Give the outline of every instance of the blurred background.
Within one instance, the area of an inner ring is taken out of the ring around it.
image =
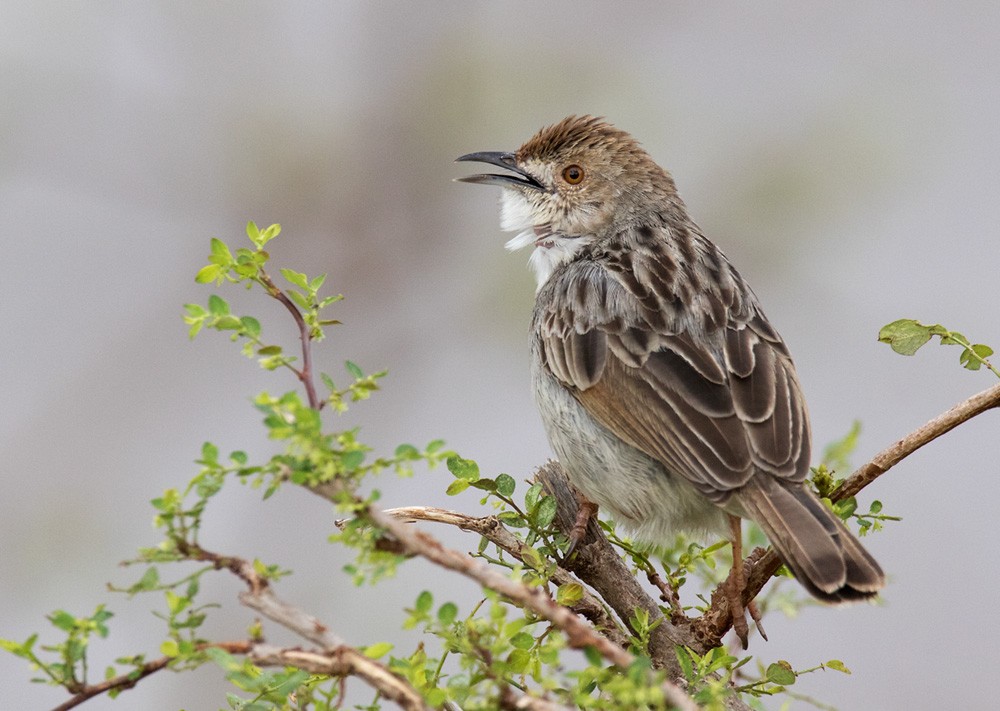
[[[842,2],[822,7],[794,2],[550,3],[21,3],[0,1],[0,462],[0,638],[58,640],[43,616],[60,607],[83,616],[104,600],[115,613],[109,639],[92,644],[94,678],[118,655],[157,652],[164,628],[149,612],[164,607],[159,594],[132,599],[104,591],[106,582],[127,586],[142,572],[115,566],[157,540],[148,500],[194,476],[202,440],[264,456],[271,450],[249,398],[295,387],[287,374],[263,372],[218,333],[187,341],[181,304],[205,301],[213,289],[193,282],[213,236],[239,246],[248,219],[285,228],[271,250],[275,264],[328,275],[327,289],[347,295],[333,315],[343,321],[317,353],[322,368],[343,379],[343,359],[390,372],[380,393],[341,419],[380,451],[441,437],[488,473],[526,477],[550,455],[528,388],[526,333],[534,288],[525,253],[507,254],[497,220],[497,190],[450,182],[470,169],[451,160],[469,151],[513,149],[541,127],[572,113],[599,113],[635,135],[674,176],[693,216],[747,277],[792,349],[811,408],[817,450],[863,422],[856,465],[953,404],[996,382],[990,374],[963,371],[955,348],[931,346],[910,360],[875,342],[879,327],[902,316],[942,323],[979,341],[1000,345],[996,295],[1000,176],[1000,6],[990,2]],[[795,690],[843,709],[986,709],[1000,615],[995,604],[1000,560],[992,525],[999,489],[997,415],[987,414],[918,452],[862,494],[905,519],[866,541],[892,578],[881,606],[805,610],[797,620],[768,617],[769,642],[751,640],[760,661],[788,660],[798,669],[841,658],[854,674],[816,673],[802,678]],[[424,587],[468,610],[478,596],[476,586],[413,561],[393,580],[359,593],[340,570],[347,557],[325,541],[335,516],[319,499],[290,488],[263,505],[257,492],[235,485],[213,502],[203,543],[212,550],[278,562],[299,572],[279,584],[278,593],[317,615],[353,644],[392,640],[405,653],[420,637],[400,631],[402,611]],[[193,674],[159,673],[115,701],[95,699],[85,709],[212,709],[225,707],[223,674],[209,665]],[[379,483],[386,505],[435,504],[476,511],[476,497],[445,498],[446,470],[421,471],[410,481],[385,475]],[[63,691],[30,684],[27,664],[4,653],[0,669],[4,708],[43,709],[63,701]],[[205,629],[218,639],[241,639],[253,615],[236,604],[239,582],[221,574],[204,585],[203,599],[222,602]],[[222,292],[238,312],[258,314],[268,335],[294,345],[294,331],[280,307],[233,288]],[[475,549],[474,537],[435,528],[452,546]]]

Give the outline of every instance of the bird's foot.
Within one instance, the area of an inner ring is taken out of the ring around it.
[[[578,507],[576,518],[574,523],[569,533],[569,544],[566,550],[564,557],[566,559],[570,558],[580,543],[585,538],[587,528],[591,519],[596,516],[598,509],[598,505],[586,499],[583,495],[577,493]]]

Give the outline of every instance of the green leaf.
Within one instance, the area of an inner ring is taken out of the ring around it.
[[[132,590],[138,591],[142,590],[147,591],[155,589],[159,584],[159,575],[156,567],[149,567],[140,579],[131,589]]]
[[[442,624],[447,625],[451,624],[456,619],[458,612],[457,606],[451,602],[447,602],[440,607],[437,614],[438,619]]]
[[[507,474],[501,473],[496,478],[496,490],[498,494],[509,498],[515,491],[516,485],[514,478]]]
[[[531,654],[525,650],[520,649],[516,649],[511,652],[506,661],[510,671],[516,674],[524,673],[531,661]]]
[[[782,686],[789,686],[794,684],[796,680],[796,676],[789,663],[783,660],[771,664],[766,668],[765,677],[769,682]]]
[[[263,245],[259,229],[254,221],[249,221],[246,228],[246,233],[251,242],[252,242],[259,247]]]
[[[470,485],[470,480],[464,479],[456,479],[450,483],[446,490],[446,494],[450,496],[456,495],[466,490]]]
[[[67,612],[62,610],[57,610],[48,617],[49,621],[56,627],[66,632],[69,632],[73,630],[76,624],[76,618]]]
[[[282,347],[277,345],[270,345],[259,348],[257,352],[258,355],[265,356],[277,355],[282,353]]]
[[[210,241],[211,256],[215,259],[217,264],[222,265],[227,265],[233,261],[232,255],[227,245],[217,238],[212,238]]]
[[[281,227],[280,224],[271,224],[260,236],[260,246],[262,246],[279,235],[281,231]]]
[[[326,273],[318,276],[311,280],[308,287],[310,291],[314,293],[321,288],[327,277]]]
[[[547,528],[552,522],[556,513],[557,506],[555,498],[551,496],[544,496],[540,502],[534,516],[534,522],[537,527],[542,528]]]
[[[522,528],[527,527],[527,524],[521,515],[512,511],[505,511],[497,514],[497,518],[500,522],[505,524],[514,528]]]
[[[826,662],[825,666],[830,669],[844,673],[849,675],[852,673],[841,660],[834,659]]]
[[[178,656],[180,652],[178,644],[175,640],[170,639],[163,642],[160,647],[160,652],[165,656],[173,658]]]
[[[290,269],[282,268],[280,270],[285,279],[294,285],[306,290],[309,290],[309,283],[305,274]]]
[[[355,451],[344,452],[341,456],[341,461],[345,470],[350,472],[358,469],[364,461],[365,456],[365,452],[360,450],[353,450]]]
[[[368,646],[364,648],[364,655],[369,658],[373,659],[377,659],[383,656],[393,649],[394,647],[393,643],[381,642]]]
[[[349,360],[345,362],[345,367],[348,372],[357,380],[363,379],[365,377],[362,369],[353,362]]]
[[[883,327],[879,333],[878,340],[889,345],[894,351],[903,355],[913,355],[925,344],[931,339],[933,326],[929,327],[911,319],[900,319]]]
[[[215,316],[220,316],[229,314],[229,307],[227,302],[216,294],[209,295],[208,304],[209,312]]]
[[[419,458],[420,454],[419,450],[411,444],[401,444],[396,449],[394,453],[395,457],[402,459],[415,459]]]
[[[603,657],[595,647],[588,645],[583,648],[584,655],[588,662],[590,664],[594,666],[603,666],[604,661]],[[679,650],[678,655],[680,658],[680,652]],[[688,661],[690,665],[690,659]]]
[[[253,338],[259,338],[261,331],[261,325],[258,320],[250,316],[245,316],[240,318],[240,320],[243,330]]]
[[[428,591],[422,591],[418,596],[415,605],[416,612],[428,613],[433,605],[433,595]]]
[[[513,636],[510,640],[511,645],[518,649],[527,650],[531,649],[535,645],[535,640],[533,636],[525,632],[519,632]]]
[[[239,317],[229,314],[219,316],[214,324],[214,327],[219,330],[233,330],[237,331],[242,329],[243,325]]]
[[[210,264],[201,268],[196,274],[195,279],[196,283],[209,283],[214,281],[225,273],[225,269],[217,264]]]
[[[480,474],[478,464],[472,460],[462,458],[456,455],[448,458],[446,462],[449,470],[456,478],[472,481],[478,479]]]
[[[569,606],[579,601],[583,598],[583,588],[581,584],[577,583],[567,583],[560,586],[557,591],[556,600],[561,605]]]

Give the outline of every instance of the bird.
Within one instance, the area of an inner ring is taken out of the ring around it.
[[[489,164],[505,171],[460,177],[457,181],[501,187],[500,218],[502,230],[517,233],[505,246],[511,251],[533,246],[529,262],[538,283],[530,328],[531,381],[537,405],[551,447],[590,510],[603,508],[639,542],[663,546],[676,533],[733,536],[735,575],[739,575],[741,519],[755,521],[799,583],[815,598],[831,604],[873,598],[885,584],[883,569],[837,516],[805,484],[810,471],[810,424],[802,389],[787,345],[764,313],[750,285],[691,218],[671,175],[655,162],[635,138],[599,117],[579,114],[543,128],[515,151],[471,152],[455,160]],[[738,623],[734,612],[733,622],[746,647],[746,622]]]

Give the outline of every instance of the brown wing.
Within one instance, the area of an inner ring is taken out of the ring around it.
[[[685,316],[646,318],[648,307],[604,268],[583,261],[559,272],[544,288],[552,290],[548,308],[536,323],[542,358],[554,376],[564,384],[596,420],[623,439],[693,483],[705,495],[719,503],[759,471],[790,481],[803,481],[809,471],[809,433],[806,410],[794,369],[783,342],[759,311],[750,292],[737,317],[729,313],[725,323],[709,329]]]

